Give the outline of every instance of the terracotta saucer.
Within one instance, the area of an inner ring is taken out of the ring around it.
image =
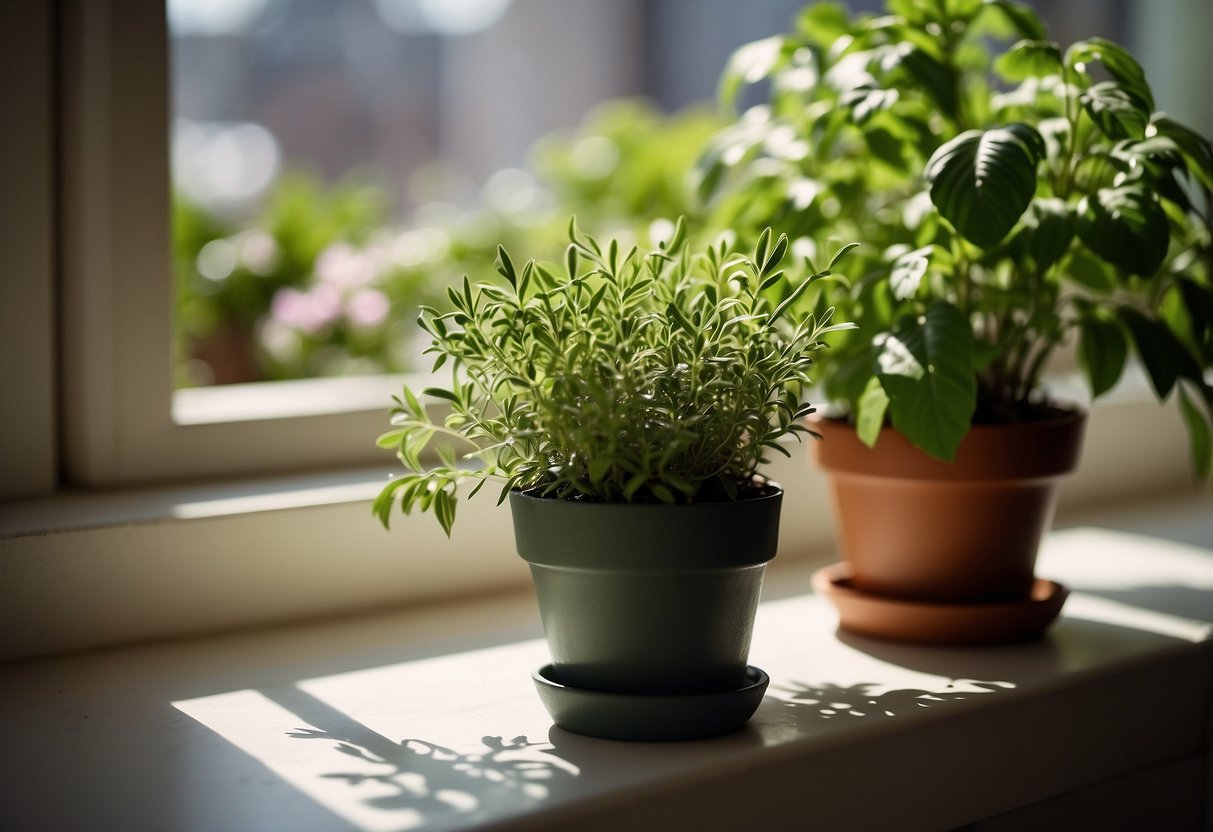
[[[768,674],[753,666],[747,667],[744,684],[735,690],[690,694],[621,694],[570,687],[557,681],[552,665],[546,665],[531,674],[540,698],[557,726],[569,731],[595,737],[622,740],[686,740],[716,736],[738,730],[749,720],[761,702],[769,681]]]
[[[1059,613],[1070,591],[1055,581],[1037,578],[1028,599],[1000,602],[954,603],[925,602],[875,595],[861,591],[852,585],[850,566],[843,562],[819,569],[812,577],[813,589],[833,602],[839,610],[841,628],[858,634],[899,641],[941,645],[978,645],[1020,642],[1039,637]]]

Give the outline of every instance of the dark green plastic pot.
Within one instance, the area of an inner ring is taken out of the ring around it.
[[[610,693],[657,694],[712,693],[740,689],[747,684],[747,657],[766,563],[775,556],[782,490],[772,485],[763,496],[726,503],[705,503],[686,506],[598,503],[534,497],[515,492],[510,497],[518,553],[530,564],[553,664],[552,672],[561,685]]]

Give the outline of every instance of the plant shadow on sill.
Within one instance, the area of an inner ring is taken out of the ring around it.
[[[481,738],[479,749],[461,751],[416,737],[394,741],[297,687],[260,691],[308,725],[286,733],[293,740],[319,740],[331,744],[334,765],[313,776],[323,781],[343,783],[348,788],[337,796],[328,788],[327,808],[350,819],[371,812],[385,824],[410,828],[491,822],[561,804],[598,781],[620,780],[620,771],[640,783],[649,769],[660,770],[670,759],[685,759],[687,745],[709,744],[716,748],[761,748],[765,741],[753,726],[722,736],[700,740],[665,742],[630,742],[603,740],[573,733],[552,725],[544,741],[534,741],[522,734],[506,740],[510,732]]]
[[[349,788],[333,801],[331,789],[329,808],[343,814],[374,813],[380,820],[402,829],[436,824],[444,827],[457,818],[460,824],[491,820],[530,810],[547,801],[558,788],[581,775],[578,767],[554,753],[551,742],[531,740],[525,736],[485,736],[475,751],[460,751],[416,737],[394,741],[305,692],[294,688],[262,692],[310,725],[286,733],[291,739],[328,741],[343,762],[316,776],[321,780],[343,783]]]
[[[835,636],[839,642],[883,663],[938,679],[935,685],[925,678],[922,688],[890,686],[888,682],[865,682],[850,684],[788,682],[772,684],[768,699],[814,722],[887,719],[968,700],[990,701],[987,694],[1012,692],[1054,678],[1072,664],[1074,655],[1130,656],[1166,644],[1180,644],[1190,640],[1168,632],[1155,631],[1074,616],[1060,619],[1043,637],[1021,643],[978,647],[940,647],[888,641],[837,630]],[[1124,603],[1148,609],[1136,591],[1123,593]],[[1173,588],[1166,588],[1165,610],[1175,610]],[[1193,591],[1207,605],[1210,593]],[[1092,593],[1118,600],[1119,593]]]
[[[803,714],[812,719],[825,720],[869,719],[876,720],[904,716],[922,709],[927,709],[1015,688],[1014,683],[997,681],[986,682],[969,679],[957,679],[946,684],[942,690],[908,688],[902,689],[889,689],[881,683],[867,682],[843,686],[831,683],[811,684],[792,682],[779,686],[776,698],[785,708],[794,709],[798,717]]]
[[[356,737],[303,728],[287,735],[293,738],[326,740],[336,743],[333,750],[368,765],[385,768],[380,773],[334,772],[322,776],[355,787],[372,782],[386,788],[384,795],[362,798],[364,805],[386,813],[406,811],[427,820],[459,813],[468,820],[487,819],[515,809],[526,809],[550,797],[550,784],[580,773],[571,764],[548,753],[549,742],[531,742],[525,735],[506,740],[499,736],[483,736],[484,751],[463,753],[413,737],[395,742],[372,732],[362,732]]]

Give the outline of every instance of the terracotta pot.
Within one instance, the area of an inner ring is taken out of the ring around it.
[[[874,449],[860,443],[851,424],[820,418],[811,425],[824,439],[811,445],[817,462],[830,476],[841,548],[852,569],[851,585],[863,593],[932,602],[1006,601],[1027,598],[1033,587],[1036,554],[1043,534],[1051,524],[1057,481],[1076,467],[1085,425],[1084,413],[1060,413],[1056,418],[1004,425],[975,425],[960,445],[953,464],[929,457],[892,429],[884,428]]]

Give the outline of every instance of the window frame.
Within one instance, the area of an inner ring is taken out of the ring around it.
[[[384,462],[372,439],[385,425],[390,393],[399,387],[399,376],[240,385],[238,389],[193,390],[175,402],[171,342],[173,287],[170,248],[169,38],[164,0],[66,0],[61,18],[61,141],[62,361],[64,413],[71,414],[62,435],[66,479],[69,484],[92,486],[267,473]],[[242,418],[207,417],[224,411],[223,398],[245,401]],[[312,397],[314,407],[277,407],[268,393],[271,387],[284,401]]]
[[[15,3],[0,5],[0,95],[9,124],[21,128],[0,131],[0,180],[6,184],[0,195],[0,250],[5,254],[0,279],[0,385],[5,392],[0,407],[4,430],[0,432],[0,499],[29,496],[53,491],[57,483],[57,420],[55,378],[55,322],[54,83],[54,17],[52,4]]]

